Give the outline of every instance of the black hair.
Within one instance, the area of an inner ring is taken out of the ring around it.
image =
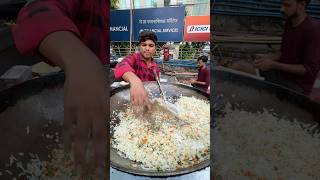
[[[208,57],[203,55],[203,56],[198,57],[197,60],[197,61],[202,60],[205,64],[208,60]]]
[[[157,38],[156,34],[152,31],[144,30],[146,31],[141,31],[139,34],[139,45],[141,42],[145,42],[147,40],[151,40],[156,44],[158,39]]]

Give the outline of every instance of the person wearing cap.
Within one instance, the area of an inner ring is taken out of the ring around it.
[[[206,65],[207,60],[208,62],[208,57],[206,56],[199,56],[197,60],[197,66],[199,73],[198,71],[198,76],[197,80],[193,80],[193,79],[190,81],[191,85],[204,91],[205,92],[207,92],[210,84],[210,71],[208,67]]]
[[[16,24],[13,28],[13,36],[15,44],[20,53],[24,55],[36,55],[40,56],[42,60],[54,66],[58,66],[64,70],[66,77],[64,87],[64,123],[63,128],[65,151],[73,150],[75,163],[77,167],[81,166],[83,171],[86,171],[86,164],[85,157],[87,145],[92,136],[92,141],[94,147],[96,174],[100,177],[108,175],[109,168],[106,168],[107,148],[107,120],[109,109],[107,84],[107,80],[105,72],[103,68],[103,64],[109,64],[108,49],[109,38],[107,25],[109,21],[109,4],[107,1],[93,0],[88,1],[76,0],[34,0],[29,2],[31,2],[21,9],[16,20]]]
[[[116,66],[114,70],[115,78],[118,79],[122,79],[130,83],[130,90],[131,102],[134,107],[148,107],[150,110],[150,103],[148,93],[145,89],[143,83],[145,81],[156,81],[156,78],[154,72],[159,76],[160,70],[157,65],[153,58],[156,51],[157,37],[155,33],[151,31],[141,31],[139,34],[139,43],[138,41],[139,52],[134,53],[128,56],[119,63]]]

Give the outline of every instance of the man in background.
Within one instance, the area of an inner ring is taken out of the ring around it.
[[[198,71],[198,76],[197,80],[192,80],[190,81],[191,85],[204,91],[205,92],[207,92],[208,88],[210,84],[210,71],[208,67],[207,68],[206,64],[208,60],[208,57],[206,56],[199,56],[197,60],[197,66],[199,73]]]
[[[284,32],[282,37],[281,52],[280,56],[274,58],[266,57],[262,57],[255,60],[254,64],[242,63],[235,63],[230,67],[238,70],[255,74],[255,68],[257,68],[262,76],[268,81],[281,85],[298,92],[309,95],[320,68],[320,22],[306,14],[306,8],[310,2],[310,0],[282,0],[281,11],[285,20]]]

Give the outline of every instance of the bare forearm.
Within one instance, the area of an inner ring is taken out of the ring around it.
[[[274,69],[290,73],[299,75],[303,75],[306,74],[306,70],[304,66],[300,64],[288,64],[277,62],[274,63],[274,68],[272,69]]]
[[[208,84],[206,82],[196,81],[195,80],[195,84],[204,85]]]
[[[141,83],[141,81],[137,75],[130,71],[125,73],[124,73],[122,77],[125,81],[130,83],[131,84],[138,83],[136,82]]]
[[[76,70],[80,70],[89,69],[94,72],[97,67],[101,66],[100,62],[96,55],[88,48],[82,42],[77,36],[72,33],[68,31],[59,31],[51,34],[46,37],[41,43],[39,49],[40,53],[49,59],[53,63],[62,68],[67,74],[71,71]]]

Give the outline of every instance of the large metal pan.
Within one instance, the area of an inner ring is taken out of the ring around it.
[[[318,124],[320,119],[319,117],[320,113],[320,104],[311,100],[307,97],[291,90],[275,84],[253,78],[219,70],[213,70],[212,94],[214,100],[214,97],[221,96],[222,100],[220,98],[219,103],[224,103],[229,102],[232,106],[232,108],[239,109],[243,109],[249,112],[261,112],[264,108],[269,110],[272,109],[277,115],[277,117],[284,118],[291,120],[295,119],[301,122],[311,124]],[[214,169],[215,163],[213,150],[216,145],[213,141],[215,137],[211,137],[211,161],[212,159],[211,174],[215,175]],[[224,117],[223,108],[221,109],[216,109],[212,112],[216,111],[221,112],[215,115],[211,114],[211,117]],[[214,134],[212,129],[210,135]],[[216,102],[212,102],[213,105]]]
[[[223,95],[223,102],[229,102],[235,106],[233,107],[240,107],[250,112],[255,112],[260,111],[264,108],[268,109],[272,109],[281,117],[286,117],[287,119],[291,119],[296,118],[296,119],[304,122],[311,123],[319,122],[319,118],[318,113],[320,109],[320,104],[311,100],[307,97],[302,94],[297,93],[291,90],[286,88],[266,81],[262,81],[257,79],[245,76],[227,72],[219,70],[213,70],[213,84],[212,86],[213,96]]]
[[[110,152],[110,162],[111,166],[121,171],[127,172],[133,174],[145,176],[173,176],[180,175],[200,170],[210,165],[210,159],[206,160],[192,167],[171,171],[161,171],[163,172],[145,170],[137,166],[138,167],[133,166],[134,162],[128,159],[123,158],[117,154],[117,150],[111,147]],[[163,83],[163,88],[167,96],[172,98],[177,99],[179,95],[189,96],[189,97],[193,96],[197,98],[202,99],[209,100],[209,95],[201,91],[191,87],[179,84]],[[125,110],[127,107],[124,105],[130,103],[130,95],[129,86],[125,86],[123,87],[117,88],[111,91],[110,97],[111,95],[110,102],[110,110],[111,117],[114,110]],[[158,85],[154,82],[148,82],[144,84],[147,91],[154,97],[159,97],[160,95]],[[114,121],[113,123],[117,124],[121,121],[117,118],[113,116]],[[112,136],[113,132],[113,128],[110,127],[110,135]]]
[[[47,160],[51,149],[58,147],[58,144],[61,143],[61,138],[57,138],[56,137],[57,132],[59,137],[61,137],[61,127],[63,120],[63,90],[64,74],[58,74],[53,76],[49,76],[30,81],[0,92],[0,163],[0,167],[1,171],[6,170],[10,170],[13,174],[12,176],[6,173],[2,176],[0,176],[0,179],[12,179],[13,177],[17,177],[18,171],[16,167],[7,167],[6,164],[9,163],[9,157],[12,155],[24,163],[25,166],[30,159],[29,153],[37,154],[41,160]],[[47,134],[54,136],[56,138],[48,138]],[[18,155],[21,151],[25,155]],[[54,140],[59,139],[59,143]],[[19,179],[24,179],[20,177]]]
[[[58,148],[62,141],[62,126],[64,117],[63,98],[63,86],[65,78],[63,73],[53,73],[53,74],[29,81],[0,92],[0,171],[9,170],[14,174],[12,176],[6,173],[0,177],[0,179],[11,179],[21,172],[15,167],[7,167],[6,164],[9,164],[9,157],[12,155],[25,164],[31,161],[28,153],[37,154],[41,160],[48,160],[48,156],[53,148]],[[109,72],[109,66],[105,66],[105,71]],[[109,73],[109,79],[112,79],[111,73]],[[24,155],[22,156],[18,155],[21,151]],[[58,133],[58,138],[55,133]],[[56,143],[57,138],[59,142]]]

